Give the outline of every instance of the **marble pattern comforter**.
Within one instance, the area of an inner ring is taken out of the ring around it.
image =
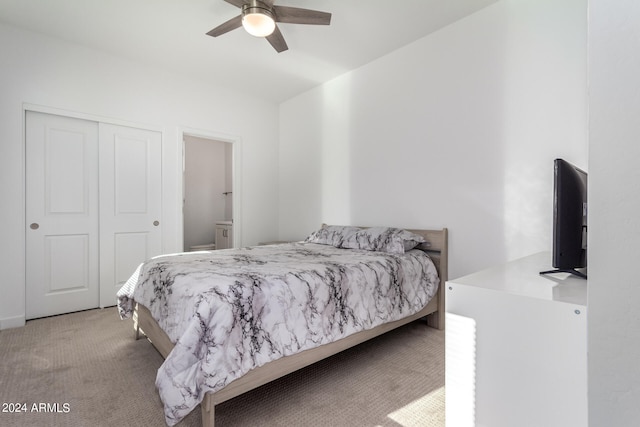
[[[156,385],[164,405],[167,425],[175,425],[203,400],[205,392],[216,391],[253,369],[273,360],[334,341],[359,331],[406,317],[421,310],[436,293],[439,282],[435,266],[424,252],[415,250],[400,254],[336,248],[331,246],[300,242],[207,252],[194,252],[155,257],[140,266],[118,293],[118,307],[121,318],[131,317],[135,302],[145,305],[175,346],[158,371]]]

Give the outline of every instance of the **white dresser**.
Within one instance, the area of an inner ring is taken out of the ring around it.
[[[538,272],[550,269],[551,253],[539,253],[493,268],[446,282],[446,423],[448,427],[474,426],[479,427],[554,427],[587,427],[587,281],[565,273],[541,276]]]

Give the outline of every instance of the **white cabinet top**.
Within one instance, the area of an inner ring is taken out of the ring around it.
[[[575,276],[567,273],[558,273],[543,275],[538,274],[551,268],[551,254],[547,252],[541,252],[502,265],[465,276],[446,282],[452,285],[458,284],[493,290],[526,297],[582,305],[587,307],[587,280]]]

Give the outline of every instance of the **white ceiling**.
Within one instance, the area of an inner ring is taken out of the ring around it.
[[[331,26],[279,24],[290,50],[278,54],[267,41],[250,36],[240,28],[217,38],[206,36],[206,32],[240,13],[239,9],[221,0],[0,0],[0,22],[38,32],[124,57],[132,58],[195,78],[220,84],[235,90],[246,90],[275,102],[280,102],[380,57],[481,9],[498,0],[276,0],[276,4],[332,12]]]

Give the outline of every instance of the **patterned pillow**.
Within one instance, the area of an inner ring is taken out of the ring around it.
[[[414,248],[418,245],[426,242],[423,237],[402,229],[386,227],[374,227],[360,230],[343,240],[341,247],[343,248],[358,249],[402,254]]]
[[[329,245],[339,248],[344,240],[354,234],[361,229],[357,227],[349,226],[331,226],[323,224],[321,228],[310,235],[306,238],[305,242]]]

